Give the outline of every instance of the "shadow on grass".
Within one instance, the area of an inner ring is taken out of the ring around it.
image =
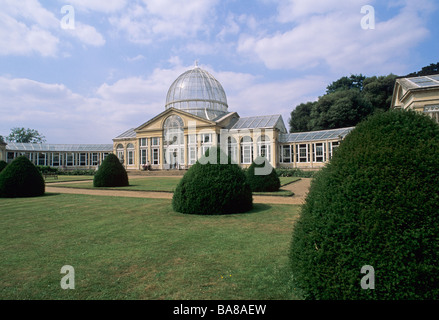
[[[258,213],[261,212],[266,211],[272,208],[272,206],[267,204],[257,203],[256,205],[254,202],[253,207],[254,208],[246,213],[248,214]]]

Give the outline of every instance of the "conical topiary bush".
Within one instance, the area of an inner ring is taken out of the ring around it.
[[[278,176],[276,172],[266,158],[259,156],[252,163],[246,172],[247,180],[253,192],[274,192],[279,190],[281,184]]]
[[[231,164],[231,160],[217,148],[211,148],[202,159],[196,162],[186,173],[177,186],[172,199],[173,209],[178,212],[187,214],[214,215],[238,213],[246,212],[252,209],[252,195],[250,187],[246,180],[245,174],[239,166],[235,164]],[[214,159],[215,156],[209,157],[209,153],[216,156],[216,160],[206,163],[208,158]]]
[[[425,115],[406,111],[391,111],[373,116],[358,125],[343,141],[329,164],[317,174],[312,184],[300,217],[294,227],[290,256],[294,286],[306,299],[389,299],[393,300],[410,299],[437,299],[439,295],[439,160],[439,126]]]
[[[0,172],[0,197],[6,198],[27,197],[35,197],[44,195],[45,191],[45,183],[43,177],[34,164],[30,162],[28,158],[24,156],[21,156],[16,158]]]
[[[102,163],[96,173],[95,172],[93,183],[94,187],[113,187],[128,186],[129,182],[127,173],[117,156],[113,154],[109,154]]]

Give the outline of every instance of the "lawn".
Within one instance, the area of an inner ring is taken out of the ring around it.
[[[203,299],[242,299],[260,300],[279,299],[295,299],[291,287],[287,256],[293,225],[298,216],[300,206],[256,204],[251,213],[222,216],[207,216],[185,215],[173,212],[170,200],[59,194],[48,194],[42,198],[0,199],[1,228],[2,240],[0,246],[0,299]],[[75,270],[75,290],[63,290],[59,284],[63,275],[59,272],[64,265],[72,265]]]
[[[146,191],[154,191],[173,192],[181,178],[182,177],[142,177],[140,178],[133,178],[129,179],[130,185],[126,187],[104,188],[95,188],[98,189],[110,189],[123,190]],[[57,185],[57,187],[82,188],[87,189],[94,189],[92,180],[82,182],[69,184]],[[279,192],[271,193],[254,193],[256,194],[265,195],[269,195],[290,196],[293,194],[287,190],[280,190]],[[301,179],[296,177],[282,177],[280,178],[282,186],[286,185]]]
[[[45,180],[46,183],[67,182],[76,181],[84,181],[93,180],[93,176],[81,175],[58,175],[57,178],[51,177],[47,177]]]

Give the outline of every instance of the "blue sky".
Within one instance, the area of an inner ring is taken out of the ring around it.
[[[236,111],[241,116],[281,114],[287,126],[290,112],[300,103],[315,100],[324,93],[327,85],[342,76],[361,73],[368,76],[394,74],[403,75],[439,61],[439,25],[435,19],[438,15],[439,5],[436,0],[405,0],[383,1],[349,0],[185,0],[75,0],[65,1],[21,0],[0,0],[0,135],[7,136],[12,127],[34,128],[44,135],[48,143],[111,143],[113,138],[127,129],[138,126],[163,111],[168,88],[179,75],[194,66],[195,60],[221,82],[226,92],[230,111]],[[360,10],[365,5],[371,5],[375,12],[375,29],[363,29],[361,23],[365,16]],[[74,10],[73,20],[66,20],[60,8],[69,4]],[[66,29],[74,21],[74,29]]]

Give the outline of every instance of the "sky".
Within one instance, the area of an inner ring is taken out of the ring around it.
[[[47,143],[62,144],[111,144],[113,138],[127,130],[138,126],[165,110],[166,94],[173,81],[182,73],[194,67],[195,63],[212,74],[222,85],[226,93],[230,111],[235,111],[242,117],[248,116],[281,114],[287,127],[291,111],[299,104],[319,99],[329,84],[343,76],[360,73],[367,76],[404,75],[439,61],[439,24],[436,19],[439,13],[439,2],[435,0],[393,0],[387,1],[359,0],[112,0],[0,0],[0,135],[7,136],[15,126],[38,130],[46,139]]]

